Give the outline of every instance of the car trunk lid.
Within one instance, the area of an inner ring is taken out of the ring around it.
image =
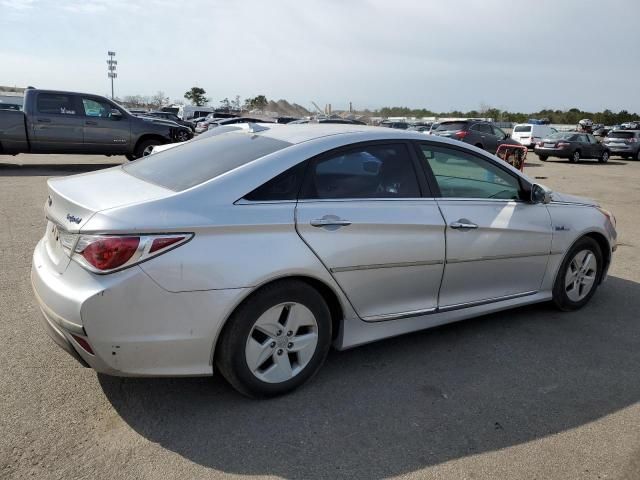
[[[48,182],[48,195],[45,206],[47,225],[43,241],[52,267],[59,273],[63,273],[68,265],[77,235],[93,215],[102,210],[158,199],[174,193],[169,190],[152,184],[125,173],[120,167],[116,168],[67,177],[51,179]]]

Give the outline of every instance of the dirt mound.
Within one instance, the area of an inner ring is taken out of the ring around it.
[[[268,105],[266,106],[265,111],[271,112],[277,115],[274,116],[286,116],[301,117],[310,116],[311,114],[308,110],[301,106],[297,104],[291,104],[287,101],[283,99],[276,101],[269,101]]]

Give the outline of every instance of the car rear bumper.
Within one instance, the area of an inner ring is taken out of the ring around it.
[[[41,240],[34,251],[31,278],[35,297],[43,314],[45,330],[55,342],[77,360],[101,373],[119,376],[193,376],[212,375],[214,346],[225,320],[249,291],[243,288],[173,293],[163,289],[138,266],[108,275],[94,275],[72,260],[62,275],[52,268],[46,257],[46,249]],[[82,346],[83,341],[88,342],[92,353]]]
[[[609,144],[605,144],[606,148],[607,147],[611,154],[633,154],[637,152],[640,147],[624,146],[616,146]]]
[[[562,158],[570,158],[572,152],[568,149],[548,148],[535,146],[534,151],[535,153],[542,156],[552,156]]]
[[[90,365],[83,359],[65,334],[65,330],[60,321],[63,319],[53,312],[42,300],[38,295],[34,287],[33,286],[36,299],[41,310],[43,323],[46,332],[53,341],[60,347],[68,353],[83,366],[90,368]]]

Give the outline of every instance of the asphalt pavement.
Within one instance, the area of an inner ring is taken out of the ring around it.
[[[246,400],[220,378],[146,379],[115,379],[83,368],[46,336],[31,289],[29,277],[32,250],[44,231],[43,209],[47,177],[85,172],[121,163],[121,158],[50,155],[0,156],[0,478],[5,479],[131,479],[209,479],[246,477],[301,479],[575,479],[640,479],[640,162],[614,158],[606,165],[585,161],[576,165],[553,159],[542,163],[531,153],[524,172],[556,190],[596,198],[617,217],[620,243],[608,278],[587,307],[578,312],[562,313],[543,303],[383,341],[344,352],[331,352],[325,366],[310,384],[287,396],[265,401]]]

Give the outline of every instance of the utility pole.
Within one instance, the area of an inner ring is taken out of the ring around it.
[[[117,76],[116,70],[117,62],[114,58],[117,52],[112,51],[108,51],[109,60],[107,58],[108,70],[108,76],[111,80],[111,87],[112,101],[114,98],[114,80]]]

